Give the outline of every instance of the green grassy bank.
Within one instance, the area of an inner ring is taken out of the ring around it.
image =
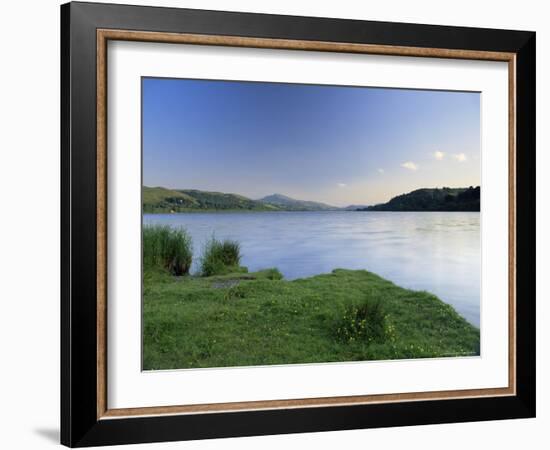
[[[370,272],[336,269],[332,273],[291,281],[283,280],[276,269],[253,273],[239,272],[210,276],[172,276],[168,270],[146,265],[144,275],[143,329],[144,369],[166,369],[373,360],[472,355],[479,354],[479,331],[456,313],[454,309],[431,294],[404,289]]]

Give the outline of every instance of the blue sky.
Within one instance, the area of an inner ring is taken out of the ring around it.
[[[320,201],[339,206],[385,202],[396,195],[423,187],[460,187],[480,184],[480,93],[475,93],[269,83],[143,78],[143,185],[231,192],[255,198],[278,192],[299,199]]]

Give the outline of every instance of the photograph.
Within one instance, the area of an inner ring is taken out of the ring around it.
[[[480,357],[481,250],[480,243],[481,137],[479,92],[265,82],[141,77],[142,172],[142,370],[157,370],[348,362],[429,358]]]

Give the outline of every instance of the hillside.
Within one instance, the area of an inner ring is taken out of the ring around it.
[[[259,211],[268,210],[275,210],[277,209],[258,201],[253,200],[238,194],[214,192],[195,190],[178,190],[178,192],[185,194],[195,199],[200,204],[200,209],[223,210],[255,210]]]
[[[194,190],[181,190],[177,189],[173,190],[160,187],[148,187],[144,186],[142,190],[143,213],[174,213],[181,212],[217,210],[225,210],[229,211],[234,210],[267,211],[278,210],[278,208],[235,194]]]
[[[273,194],[257,200],[265,204],[276,206],[280,209],[290,211],[312,211],[333,210],[337,210],[338,208],[322,203],[311,201],[297,200],[281,194]]]
[[[337,210],[338,208],[321,203],[310,201],[296,200],[280,194],[274,194],[258,200],[254,200],[237,194],[205,191],[190,189],[169,189],[161,187],[150,187],[144,186],[142,190],[143,208],[143,213],[171,213],[201,211],[308,211]]]
[[[164,212],[169,211],[174,208],[195,208],[199,207],[199,203],[192,197],[186,194],[176,191],[160,187],[143,187],[142,192],[142,199],[144,212]]]
[[[428,188],[420,189],[394,197],[389,202],[368,207],[358,209],[358,211],[480,211],[480,187],[458,188]]]

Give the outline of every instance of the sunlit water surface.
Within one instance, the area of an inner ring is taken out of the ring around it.
[[[479,327],[480,315],[480,214],[476,212],[262,212],[226,213],[144,214],[144,224],[168,224],[175,227],[184,226],[193,238],[194,260],[192,271],[196,271],[204,243],[214,234],[219,239],[229,238],[240,241],[243,255],[242,264],[252,271],[276,266],[288,280],[330,272],[336,268],[369,270],[405,288],[429,291],[451,305],[471,323]]]

